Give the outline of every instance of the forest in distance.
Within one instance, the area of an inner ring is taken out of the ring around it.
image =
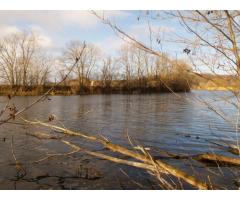
[[[52,91],[52,94],[60,94],[64,95],[79,94],[125,93],[139,93],[168,92],[172,91],[179,92],[186,92],[190,90],[191,81],[189,73],[191,69],[184,61],[171,59],[168,55],[163,53],[161,57],[157,57],[137,48],[135,45],[123,45],[117,56],[113,57],[105,57],[101,54],[101,50],[95,44],[76,41],[69,43],[65,49],[61,58],[54,58],[50,55],[45,55],[38,45],[38,38],[33,33],[27,32],[9,35],[0,40],[1,47],[0,54],[0,62],[1,78],[2,82],[0,86],[0,94],[3,95],[13,94],[18,95],[40,95],[47,91],[55,83],[49,79],[52,76],[56,76],[60,79],[66,76],[71,65],[78,60],[78,62],[67,78]],[[59,70],[52,72],[52,65],[57,65]]]
[[[168,53],[162,52],[158,52],[159,56],[141,48],[135,43],[129,43],[123,44],[116,55],[112,56],[107,56],[103,54],[99,46],[83,41],[72,41],[66,44],[61,55],[57,57],[46,52],[41,47],[38,35],[32,32],[26,31],[8,34],[7,36],[0,38],[0,95],[19,95],[17,96],[39,95],[43,94],[55,85],[54,90],[51,91],[51,95],[67,95],[90,94],[138,94],[151,93],[174,92],[188,92],[192,89],[219,90],[225,90],[226,86],[234,89],[238,89],[238,82],[233,75],[224,75],[212,73],[196,73],[190,63],[185,60],[171,57]],[[190,53],[190,49],[184,48],[181,53],[188,55]],[[61,83],[56,86],[56,82],[63,79]],[[75,63],[74,69],[70,69],[74,63]]]

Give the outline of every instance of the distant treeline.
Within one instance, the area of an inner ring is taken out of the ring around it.
[[[239,90],[240,88],[240,81],[237,75],[226,75],[214,74],[210,74],[204,73],[206,74],[197,74],[192,76],[191,80],[192,85],[192,89],[207,90]]]
[[[93,44],[79,41],[73,41],[66,45],[61,56],[55,57],[39,45],[39,38],[32,33],[26,32],[9,35],[0,39],[0,95],[6,95],[10,94],[19,95],[41,95],[60,80],[61,84],[56,86],[51,94],[60,95],[95,94],[126,93],[146,93],[169,92],[189,92],[191,85],[191,81],[189,73],[191,69],[184,61],[173,59],[167,54],[159,52],[158,56],[152,54],[144,50],[133,44],[127,44],[122,46],[117,55],[111,56],[107,56],[103,54],[100,48]],[[73,63],[78,63],[72,68]]]
[[[28,96],[32,96],[44,94],[46,92],[51,88],[54,87],[54,89],[50,95],[69,95],[92,94],[142,94],[153,93],[176,92],[190,92],[190,87],[189,82],[185,80],[165,80],[164,81],[160,80],[141,80],[141,85],[138,85],[140,80],[134,80],[127,84],[125,80],[114,80],[111,85],[107,86],[103,86],[102,81],[86,81],[87,83],[81,89],[77,83],[77,80],[71,80],[69,84],[54,85],[52,82],[47,85],[29,86],[18,86],[0,85],[0,95],[5,95]]]

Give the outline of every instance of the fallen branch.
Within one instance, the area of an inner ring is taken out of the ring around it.
[[[61,139],[61,137],[59,137],[52,135],[41,132],[35,132],[33,133],[26,133],[26,135],[29,135],[35,137],[39,139]]]
[[[166,151],[162,151],[163,152],[167,155],[164,158],[162,155],[162,158],[173,159],[192,159],[203,162],[209,161],[207,162],[214,162],[218,164],[216,165],[222,164],[235,165],[240,166],[240,158],[232,157],[225,156],[212,153],[206,153],[194,155],[181,155],[170,153]],[[159,158],[159,156],[154,157],[157,158]]]
[[[75,150],[67,153],[59,154],[49,154],[46,156],[45,157],[33,162],[34,163],[38,163],[46,160],[53,157],[58,156],[67,156],[80,151],[83,151],[88,154],[93,156],[111,161],[116,163],[129,165],[132,166],[148,170],[154,171],[155,169],[153,166],[143,163],[132,161],[130,161],[118,158],[111,156],[106,155],[101,153],[90,151],[82,148],[78,145],[76,145],[68,141],[60,139],[59,137],[54,137],[54,138],[50,135],[45,133],[37,132],[33,134],[28,134],[39,139],[58,139],[63,143],[69,146]],[[166,173],[165,171],[161,171],[161,173]]]
[[[240,155],[240,148],[235,145],[229,145],[228,149],[229,147],[229,152],[236,155]]]
[[[219,155],[211,153],[204,153],[206,154],[201,154],[195,157],[192,157],[198,160],[207,161],[217,162],[226,164],[235,165],[236,165],[240,166],[240,158],[235,158]]]
[[[209,141],[208,142],[213,144],[217,146],[221,149],[223,149],[235,155],[240,155],[240,148],[237,146],[233,144],[226,144],[228,143],[224,142],[225,143],[224,145],[222,144],[216,143],[218,142]]]
[[[96,157],[111,161],[117,163],[121,164],[125,164],[131,166],[148,170],[155,171],[155,168],[151,165],[143,163],[132,161],[122,159],[107,155],[97,152],[90,151],[82,148],[70,142],[65,140],[61,140],[63,143],[79,151],[83,151],[88,154]],[[161,170],[161,173],[165,173],[166,175],[166,171]]]
[[[26,122],[32,125],[40,125],[51,128],[51,129],[55,130],[62,131],[63,134],[74,136],[79,136],[91,141],[96,142],[101,144],[105,147],[114,152],[117,152],[124,155],[131,157],[140,161],[144,162],[145,164],[152,165],[158,169],[155,169],[161,171],[163,170],[172,175],[183,180],[188,183],[198,188],[199,189],[209,189],[213,188],[211,187],[206,183],[202,182],[198,180],[194,177],[189,175],[183,171],[162,161],[158,160],[154,160],[153,158],[146,155],[139,154],[137,151],[130,150],[126,148],[116,144],[110,143],[109,141],[92,136],[88,135],[84,133],[72,131],[64,128],[46,123],[39,121],[29,121],[25,119],[22,119]]]

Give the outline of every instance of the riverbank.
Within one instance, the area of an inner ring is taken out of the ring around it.
[[[220,75],[204,74],[198,75],[200,76],[194,75],[192,78],[192,84],[191,89],[196,90],[218,91],[236,91],[240,89],[239,86],[239,81],[238,77],[231,75]]]
[[[190,89],[196,90],[200,90],[213,91],[234,91],[238,90],[238,88],[230,86],[226,87],[228,86],[213,86],[209,87],[194,87]]]
[[[162,83],[146,84],[143,86],[139,86],[131,85],[129,86],[121,84],[116,84],[110,87],[105,87],[97,85],[98,86],[87,86],[81,87],[74,85],[59,85],[55,86],[51,84],[43,86],[30,86],[26,87],[20,86],[16,86],[12,87],[7,85],[0,85],[0,95],[3,96],[11,95],[18,96],[34,96],[41,95],[45,93],[50,89],[54,86],[54,88],[50,95],[60,95],[64,96],[77,95],[103,94],[146,94],[157,93],[180,92],[189,92],[191,87],[185,83],[173,82],[165,84]]]
[[[119,87],[111,88],[96,87],[84,88],[83,90],[79,90],[78,88],[70,86],[55,86],[53,90],[49,95],[52,96],[60,96],[83,95],[89,95],[112,94],[148,94],[167,93],[176,92],[174,93],[189,92],[192,90],[197,90],[202,91],[200,90],[211,91],[235,91],[239,89],[237,87],[229,86],[199,86],[193,85],[190,89],[190,87],[186,88],[176,87],[172,88],[172,87],[167,88],[166,86],[158,87],[142,87],[144,88],[137,87],[133,87],[128,89]],[[10,95],[13,96],[37,96],[42,95],[54,86],[48,85],[50,86],[42,86],[23,88],[25,87],[16,87],[12,88],[9,86],[0,86],[0,96],[6,96]]]

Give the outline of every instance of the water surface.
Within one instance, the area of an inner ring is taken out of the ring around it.
[[[236,110],[220,98],[231,95],[226,92],[193,91],[192,93],[182,93],[177,96],[173,94],[129,95],[97,95],[75,96],[54,96],[47,100],[36,105],[21,116],[30,120],[37,119],[45,121],[53,113],[57,118],[57,123],[73,130],[85,132],[91,134],[104,136],[114,143],[130,146],[127,137],[127,133],[135,145],[142,145],[151,149],[154,156],[159,156],[158,149],[174,153],[192,155],[207,152],[213,152],[227,154],[224,150],[216,147],[212,142],[220,141],[236,143],[236,131],[231,125],[195,99],[197,95],[217,107],[222,109],[234,123]],[[42,162],[32,166],[31,162],[45,156],[48,153],[57,153],[71,150],[58,141],[41,141],[26,134],[35,131],[49,131],[40,127],[33,127],[11,124],[4,124],[0,130],[0,149],[1,153],[0,162],[0,188],[13,189],[115,189],[159,189],[158,185],[146,171],[112,163],[88,156],[82,153],[74,154],[69,157],[59,157]],[[16,171],[12,154],[11,142],[13,135],[14,149],[17,159],[24,164],[28,175],[22,179],[16,181]],[[238,175],[239,169],[234,168],[231,174],[223,168],[222,176],[216,180],[219,184],[227,184],[229,188],[234,188],[233,178]],[[198,164],[178,161],[168,161],[172,164],[186,170],[190,169],[199,176],[206,176],[201,173],[203,166]],[[102,174],[94,180],[84,177],[76,178],[80,165]],[[13,101],[18,109],[34,101],[37,97],[14,97]],[[67,138],[76,143],[98,151],[109,153],[98,145],[87,143],[78,138]],[[213,170],[220,171],[214,166],[209,166]],[[41,175],[47,178],[33,179]],[[1,97],[0,102],[4,101],[5,97]],[[192,170],[194,164],[196,169]]]

